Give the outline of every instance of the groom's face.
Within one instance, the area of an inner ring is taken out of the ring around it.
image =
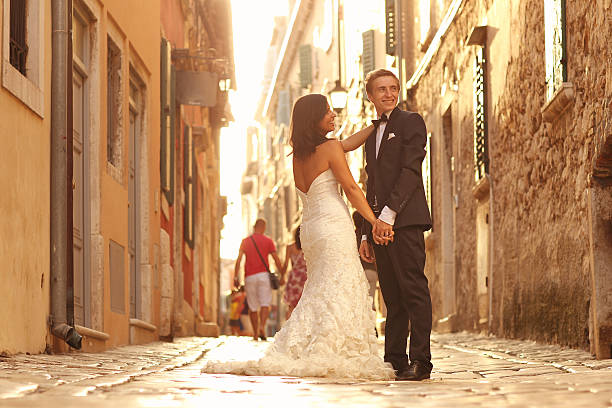
[[[386,112],[393,110],[397,104],[399,93],[399,82],[394,76],[382,76],[375,79],[374,80],[371,87],[371,92],[368,92],[368,98],[374,105],[379,115]]]

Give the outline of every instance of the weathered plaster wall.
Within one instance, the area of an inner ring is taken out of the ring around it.
[[[37,115],[2,86],[0,86],[0,137],[2,144],[0,159],[0,211],[2,218],[0,225],[0,262],[2,266],[0,292],[0,354],[23,352],[37,353],[45,350],[47,329],[47,318],[49,313],[50,249],[50,109],[51,79],[50,74],[51,54],[45,50],[52,48],[49,35],[44,41],[45,51],[41,69],[45,69],[42,86],[44,94],[44,119]],[[51,7],[45,7],[45,25],[42,33],[51,33]],[[0,28],[3,23],[2,3],[0,3]],[[2,49],[2,42],[0,42],[0,56]]]
[[[160,43],[150,39],[158,39],[160,31],[160,1],[139,0],[128,4],[118,0],[105,0],[104,5],[105,15],[102,22],[102,60],[106,62],[106,32],[110,34],[122,49],[122,93],[123,136],[121,168],[110,172],[106,155],[106,138],[101,139],[103,145],[100,151],[100,193],[102,198],[100,208],[100,231],[104,239],[104,266],[105,270],[104,303],[104,331],[111,335],[106,346],[130,343],[129,306],[128,202],[129,108],[129,90],[130,64],[145,84],[144,121],[142,130],[140,166],[141,178],[139,203],[141,208],[140,229],[143,246],[140,270],[146,272],[153,270],[154,248],[160,241],[159,153]],[[109,247],[110,239],[125,247],[124,258],[125,264],[124,273],[125,313],[118,313],[110,309],[110,278]],[[152,279],[159,280],[159,275],[144,273],[145,293],[149,293],[149,302],[140,305],[147,307],[140,318],[151,319],[148,323],[159,325],[155,311],[160,305],[160,292],[155,288],[158,284]],[[106,136],[106,99],[101,105],[102,134]],[[107,92],[102,92],[104,99]],[[103,88],[107,87],[104,80]]]

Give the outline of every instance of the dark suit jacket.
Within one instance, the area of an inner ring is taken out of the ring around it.
[[[368,180],[366,198],[372,207],[376,195],[379,211],[387,206],[397,213],[394,229],[410,226],[419,226],[425,231],[431,229],[432,223],[425,195],[422,174],[422,162],[425,156],[425,150],[427,133],[425,124],[423,119],[418,113],[403,111],[396,107],[392,112],[386,126],[380,146],[378,158],[376,156],[376,130],[369,136],[365,145]],[[364,234],[370,236],[372,227],[369,223],[364,222]],[[390,134],[396,135],[389,139]]]

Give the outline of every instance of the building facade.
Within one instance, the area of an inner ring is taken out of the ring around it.
[[[219,335],[219,291],[220,261],[219,248],[221,221],[226,211],[226,203],[219,193],[220,173],[219,141],[220,131],[232,119],[227,100],[227,92],[235,86],[231,24],[231,11],[227,0],[200,1],[166,0],[162,2],[162,29],[161,52],[162,79],[161,112],[165,124],[162,128],[161,170],[162,278],[165,290],[162,296],[160,335],[169,337],[185,335]]]
[[[167,250],[170,211],[175,211],[180,222],[180,243],[175,243],[179,259],[190,273],[196,298],[184,296],[195,305],[193,315],[216,326],[218,297],[218,238],[224,203],[218,194],[218,140],[214,133],[230,116],[221,88],[225,89],[233,78],[233,63],[229,1],[177,2],[183,14],[162,15],[167,1],[55,0],[48,2],[3,1],[0,10],[2,66],[0,96],[4,118],[0,133],[5,145],[0,184],[6,192],[0,202],[6,220],[0,228],[2,242],[0,258],[7,267],[0,318],[0,353],[66,351],[80,342],[73,329],[82,337],[81,350],[92,351],[129,343],[143,343],[184,332],[164,332],[163,298],[180,285],[163,274],[163,265],[172,265]],[[215,104],[205,112],[193,112],[173,104],[190,122],[173,121],[182,136],[173,146],[179,154],[171,172],[176,172],[178,210],[164,201],[167,179],[159,167],[167,140],[160,101],[169,100],[167,83],[160,73],[165,65],[159,38],[164,26],[189,26],[193,9],[216,10],[216,14],[200,16],[199,27],[184,32],[198,31],[204,21],[221,40],[212,40],[223,54],[225,74],[214,81]],[[173,303],[170,315],[182,313],[182,303],[176,309]],[[208,115],[205,120],[193,120],[199,113]]]
[[[612,241],[610,237],[612,194],[610,185],[612,68],[610,49],[612,2],[605,0],[588,3],[570,0],[464,1],[401,1],[403,61],[406,74],[406,108],[423,114],[430,134],[424,175],[434,222],[433,229],[426,237],[428,275],[434,303],[434,319],[437,330],[480,330],[502,336],[531,339],[588,349],[599,358],[610,358],[611,346]]]

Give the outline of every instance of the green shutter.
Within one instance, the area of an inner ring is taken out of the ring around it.
[[[195,210],[195,197],[196,193],[195,188],[196,171],[194,144],[191,126],[186,125],[184,129],[183,152],[183,186],[185,197],[185,204],[183,210],[183,223],[184,239],[190,248],[194,249],[195,224],[194,220]]]
[[[312,47],[309,45],[301,45],[299,48],[300,77],[300,83],[302,88],[306,88],[312,84]]]
[[[394,56],[396,52],[397,30],[396,14],[395,9],[395,0],[385,0],[386,27],[386,54]]]
[[[374,38],[375,34],[374,30],[369,30],[362,33],[363,49],[362,59],[363,73],[364,79],[368,73],[376,69],[375,56],[375,43]]]

